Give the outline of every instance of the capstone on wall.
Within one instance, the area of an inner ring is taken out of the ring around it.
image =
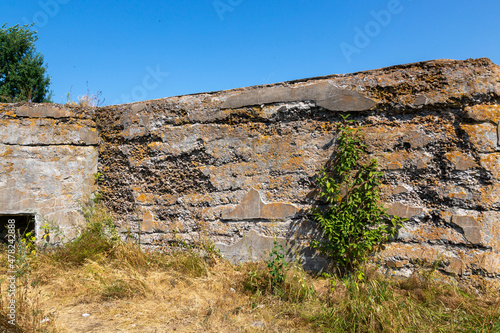
[[[4,169],[0,190],[13,187],[7,184],[27,161],[45,164],[31,172],[38,176],[48,172],[50,149],[67,149],[59,152],[68,159],[49,165],[59,171],[76,155],[82,158],[65,176],[74,177],[66,182],[82,188],[57,203],[59,207],[73,207],[69,201],[91,191],[88,178],[95,170],[95,160],[98,156],[98,169],[105,177],[99,188],[123,233],[134,236],[146,247],[159,247],[165,242],[211,240],[230,260],[262,259],[271,248],[275,238],[290,248],[290,254],[301,257],[309,267],[325,265],[323,259],[308,249],[300,247],[319,234],[307,211],[315,201],[315,179],[319,170],[331,159],[335,151],[338,124],[346,113],[361,127],[369,157],[376,157],[383,173],[382,199],[389,213],[408,218],[395,239],[373,258],[401,274],[408,274],[423,260],[440,262],[439,269],[444,273],[465,276],[500,277],[500,68],[486,58],[461,61],[439,60],[398,66],[344,75],[336,75],[233,90],[182,96],[89,110],[69,109],[79,116],[38,119],[58,123],[41,130],[42,122],[26,135],[17,134],[17,128],[27,129],[27,123],[38,117],[8,115],[28,106],[2,106],[2,149],[34,147],[44,152],[36,162],[31,155],[19,155],[20,162],[13,163],[15,155],[8,155],[12,165],[2,162]],[[38,194],[26,177],[16,185],[13,195],[34,200]],[[39,188],[50,188],[54,197],[62,197],[64,179],[53,174],[51,185],[37,183]],[[55,133],[57,128],[69,130],[64,138]],[[15,209],[24,209],[29,203],[25,201]],[[69,150],[79,148],[78,154],[72,155]],[[40,147],[42,140],[51,144]],[[83,126],[76,130],[77,121]],[[10,131],[4,136],[4,127]]]

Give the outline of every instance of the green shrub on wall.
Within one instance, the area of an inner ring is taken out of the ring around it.
[[[377,162],[374,158],[369,164],[359,165],[359,160],[365,152],[365,147],[359,134],[359,129],[355,129],[348,126],[349,121],[345,115],[344,123],[339,126],[338,148],[331,167],[322,169],[319,174],[318,181],[320,205],[312,209],[312,213],[323,233],[323,241],[312,241],[312,246],[332,259],[341,275],[357,272],[359,278],[362,279],[361,265],[366,261],[368,255],[379,247],[397,232],[396,228],[403,219],[398,217],[390,217],[379,201],[379,189],[382,173],[377,170]]]

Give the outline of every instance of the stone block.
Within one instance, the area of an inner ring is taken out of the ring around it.
[[[336,89],[325,99],[315,100],[317,105],[331,111],[342,111],[346,112],[359,111],[364,111],[372,109],[376,104],[376,102],[364,96],[356,91],[352,91],[343,89]]]
[[[403,193],[409,192],[409,191],[406,187],[400,185],[396,186],[396,187],[392,189],[391,194],[393,195],[397,195]]]
[[[248,106],[274,103],[311,100],[316,102],[317,105],[332,111],[362,111],[372,109],[377,103],[354,90],[341,89],[332,84],[327,81],[319,81],[311,84],[303,85],[299,85],[291,87],[287,86],[281,86],[250,88],[248,90],[228,96],[226,100],[222,103],[221,108],[238,108]]]
[[[481,236],[482,244],[487,247],[490,247],[500,252],[500,212],[496,211],[486,211],[481,214],[480,222],[481,224]]]
[[[444,270],[449,273],[452,274],[459,276],[463,275],[463,274],[465,270],[463,261],[457,258],[449,258],[449,263],[445,266]]]
[[[282,237],[271,237],[262,235],[254,230],[248,230],[241,239],[230,245],[222,243],[215,243],[215,246],[219,249],[226,259],[233,263],[252,261],[268,260],[270,252],[273,250],[275,241],[284,248],[285,256],[285,261],[299,260],[304,268],[316,271],[322,270],[328,263],[326,258],[321,256],[315,251],[303,245],[294,243]],[[300,255],[296,259],[296,254]]]
[[[234,209],[223,213],[221,217],[224,220],[252,220],[256,219],[273,220],[282,220],[294,216],[298,210],[294,205],[287,203],[264,203],[261,198],[260,194],[256,189],[251,189]]]
[[[472,157],[460,151],[452,151],[454,152],[449,152],[445,154],[446,159],[450,162],[455,170],[464,171],[473,168],[475,168],[479,166]]]
[[[386,262],[386,266],[390,268],[402,268],[404,266],[402,262],[400,261],[389,260]]]
[[[233,262],[255,261],[268,259],[269,255],[274,247],[274,240],[275,240],[284,247],[286,246],[286,240],[283,238],[278,238],[263,236],[259,234],[254,230],[251,230],[246,233],[242,239],[231,245],[228,245],[220,243],[216,243],[215,245],[227,259]]]
[[[482,123],[480,124],[461,124],[461,129],[465,131],[470,141],[478,152],[493,152],[499,149],[498,142],[498,126],[488,123]]]
[[[28,105],[23,105],[14,109],[15,114],[19,117],[40,118],[64,118],[73,117],[74,115],[70,109],[60,105],[54,106],[55,105],[37,104],[26,104]]]
[[[478,261],[478,266],[486,271],[487,273],[500,275],[500,253],[497,251],[484,251],[480,256],[479,263]]]
[[[480,193],[481,195],[479,203],[485,207],[499,208],[500,206],[500,184],[496,183],[497,184],[488,185],[480,188]]]
[[[500,180],[500,153],[494,153],[490,154],[480,154],[480,163],[483,168],[490,172],[495,179]]]
[[[463,231],[466,239],[473,244],[481,244],[481,235],[480,231],[481,229],[479,224],[473,216],[464,216],[454,215],[451,220],[454,224],[460,227]]]
[[[400,131],[388,126],[371,126],[364,129],[361,133],[363,136],[363,140],[366,145],[371,152],[376,152],[383,151],[392,150],[397,143],[399,138],[402,136]]]
[[[500,105],[493,105],[481,104],[479,105],[469,106],[465,108],[466,116],[469,118],[474,120],[478,122],[488,122],[496,123],[500,122]]]
[[[432,160],[432,155],[421,151],[397,151],[393,152],[382,152],[371,155],[376,158],[379,166],[381,170],[401,170],[415,166],[419,170],[427,167],[428,163]]]
[[[146,108],[146,104],[144,103],[135,103],[131,105],[131,110],[133,113],[137,113],[145,109]]]
[[[403,227],[398,230],[397,238],[399,241],[421,243],[428,242],[433,243],[445,241],[452,244],[466,244],[466,241],[463,235],[452,228],[442,227],[426,223],[420,223],[416,224],[412,223],[403,223]]]
[[[416,165],[417,170],[421,170],[427,168],[429,164],[429,163],[432,159],[432,157],[430,154],[424,153],[424,156],[418,159]]]
[[[140,225],[140,230],[143,232],[152,232],[156,226],[154,214],[147,208],[145,207],[140,207],[140,210],[142,214],[142,222]]]
[[[450,198],[454,198],[462,200],[466,200],[466,199],[470,198],[470,196],[465,188],[457,187],[452,187],[448,189],[448,191],[447,196]]]
[[[99,136],[94,123],[88,120],[76,120],[69,122],[61,122],[60,120],[43,118],[35,119],[26,119],[20,118],[0,121],[2,128],[0,132],[0,143],[16,145],[59,145],[63,144],[74,145],[96,145],[99,141]]]
[[[409,144],[411,148],[416,148],[421,149],[430,143],[434,142],[435,140],[432,136],[420,130],[410,130],[402,139],[404,143],[408,143]]]
[[[386,205],[387,210],[387,214],[404,218],[408,218],[422,214],[424,211],[424,209],[420,207],[414,207],[402,204],[403,203],[397,202],[395,203]]]

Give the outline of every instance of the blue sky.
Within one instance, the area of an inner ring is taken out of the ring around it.
[[[284,1],[238,0],[144,1],[128,0],[3,0],[0,4],[0,25],[6,22],[8,26],[33,22],[38,33],[37,50],[44,55],[52,81],[53,101],[65,104],[69,92],[73,99],[87,92],[86,83],[91,93],[101,91],[106,105],[277,82],[331,74],[348,73],[400,64],[441,58],[456,59],[487,57],[500,65],[500,1],[365,0],[339,1],[293,0]]]

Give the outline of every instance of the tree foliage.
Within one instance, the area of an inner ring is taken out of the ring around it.
[[[36,102],[50,102],[50,96],[49,88],[50,82],[50,78],[46,73],[46,67],[43,56],[37,52],[34,43],[38,38],[35,31],[30,30],[31,26],[27,25],[23,26],[16,25],[12,27],[7,27],[5,23],[0,29],[0,102],[17,102],[21,101]]]
[[[377,162],[374,158],[369,164],[358,165],[365,147],[361,140],[358,131],[348,126],[345,116],[344,123],[339,126],[338,146],[335,158],[330,168],[325,168],[320,171],[318,179],[320,205],[312,209],[313,217],[323,231],[324,241],[313,241],[312,246],[321,250],[322,253],[332,258],[341,274],[352,273],[357,271],[361,280],[362,276],[360,268],[369,253],[374,250],[396,233],[396,228],[403,219],[396,217],[390,217],[379,201],[379,189],[382,173],[377,170]]]

